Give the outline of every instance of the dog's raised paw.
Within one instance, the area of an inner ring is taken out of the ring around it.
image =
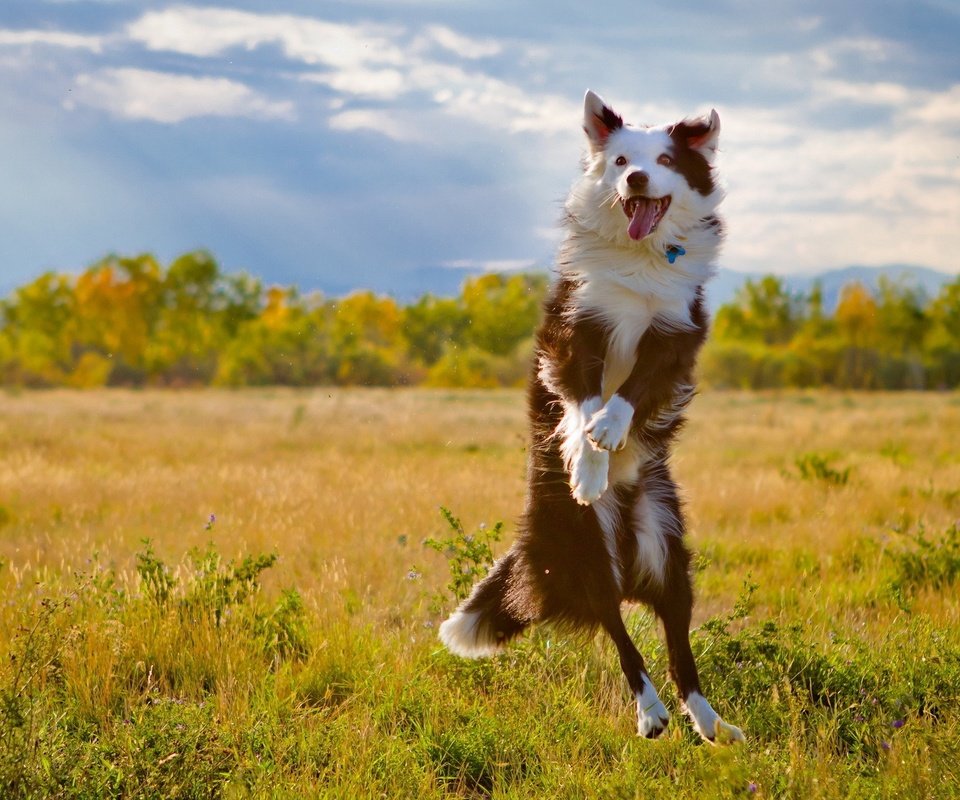
[[[607,451],[594,449],[589,444],[585,444],[580,453],[574,460],[572,465],[570,486],[573,498],[581,505],[590,505],[601,497],[607,487],[609,463],[609,455]]]
[[[600,449],[610,451],[622,449],[625,445],[629,434],[634,412],[633,406],[618,395],[614,395],[603,408],[593,415],[586,425],[584,430],[590,441],[594,446]]]

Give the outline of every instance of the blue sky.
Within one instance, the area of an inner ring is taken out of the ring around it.
[[[599,92],[631,122],[662,123],[717,107],[722,121],[720,168],[729,193],[724,206],[730,232],[721,265],[737,270],[800,273],[852,265],[916,264],[954,273],[960,269],[960,7],[954,0],[844,0],[583,3],[419,0],[156,2],[108,0],[2,0],[0,18],[0,292],[50,269],[77,271],[107,253],[155,252],[164,262],[189,248],[208,247],[229,271],[244,269],[273,282],[338,293],[360,287],[404,295],[483,269],[546,267],[558,242],[561,203],[579,167],[581,99],[587,86]]]

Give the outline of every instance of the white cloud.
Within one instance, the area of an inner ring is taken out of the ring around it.
[[[900,45],[889,39],[861,36],[863,37],[842,37],[834,39],[812,49],[807,53],[810,59],[820,72],[827,72],[837,69],[845,59],[854,59],[862,63],[880,63],[890,60],[900,49]]]
[[[34,30],[0,30],[0,46],[21,46],[44,45],[77,49],[83,49],[98,53],[102,51],[105,39],[99,36],[84,35],[60,31]]]
[[[105,110],[117,117],[149,120],[162,123],[177,123],[189,118],[205,116],[238,117],[291,120],[295,117],[292,103],[271,101],[245,85],[225,78],[188,76],[131,68],[103,70],[78,76],[72,102]]]
[[[534,131],[550,133],[569,129],[579,107],[556,95],[530,93],[518,86],[482,73],[430,59],[425,53],[431,44],[469,60],[500,54],[504,46],[493,40],[471,38],[442,25],[428,25],[419,35],[411,36],[405,29],[364,23],[349,24],[333,23],[310,17],[257,13],[215,8],[178,7],[144,14],[126,28],[130,38],[153,50],[164,50],[204,57],[216,56],[236,46],[251,49],[267,44],[278,44],[288,58],[328,69],[301,78],[323,84],[344,95],[365,100],[391,100],[416,91],[428,91],[443,112],[490,128],[516,133]],[[331,117],[330,126],[339,130],[370,128],[393,138],[413,139],[412,130],[399,124],[393,116],[371,110],[353,110]]]
[[[955,126],[960,125],[960,84],[955,84],[948,90],[938,93],[928,93],[915,99],[905,112],[905,117],[922,123],[945,126]]]
[[[847,264],[920,263],[951,271],[956,269],[954,253],[960,250],[960,164],[957,160],[956,124],[960,121],[960,85],[943,92],[915,92],[895,84],[864,84],[833,82],[821,87],[791,112],[752,108],[729,109],[724,118],[722,172],[731,186],[725,208],[730,219],[727,263],[744,268],[778,271],[813,270]],[[815,112],[825,96],[887,106],[892,113],[888,123],[835,129]]]
[[[463,35],[445,26],[437,25],[432,25],[427,27],[425,34],[428,40],[460,57],[468,59],[478,59],[493,56],[502,52],[503,47],[499,42],[489,39],[477,39]]]
[[[406,57],[395,41],[401,29],[364,23],[352,24],[333,23],[310,17],[275,14],[262,14],[219,8],[174,7],[161,11],[147,13],[127,26],[127,36],[153,50],[174,52],[204,57],[218,55],[231,48],[240,47],[251,50],[266,44],[278,44],[288,58],[308,63],[348,69],[369,65],[387,65],[404,63]]]
[[[903,85],[889,82],[858,82],[825,79],[812,82],[813,97],[819,101],[843,101],[859,104],[898,107],[916,99],[916,92]]]
[[[446,268],[488,272],[507,272],[529,270],[539,265],[535,259],[498,259],[492,260],[458,259],[442,262],[441,266]]]
[[[338,92],[358,97],[380,99],[392,99],[408,91],[409,87],[404,73],[395,69],[370,69],[359,67],[338,70],[322,73],[313,73],[302,76],[303,80],[326,85]]]
[[[330,118],[329,124],[332,129],[346,132],[362,130],[367,130],[397,141],[420,141],[424,139],[421,128],[401,118],[398,114],[383,110],[365,109],[353,109],[338,113]]]

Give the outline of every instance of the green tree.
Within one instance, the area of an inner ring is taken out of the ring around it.
[[[960,275],[951,282],[945,284],[929,306],[928,315],[929,324],[925,332],[924,345],[925,359],[931,385],[939,387],[960,387]]]
[[[770,345],[788,343],[803,321],[802,299],[789,291],[781,278],[773,275],[767,275],[757,281],[749,280],[739,289],[732,303],[721,307],[716,314],[715,328],[717,335],[723,338],[757,341]]]
[[[402,334],[411,357],[420,363],[428,367],[436,363],[448,348],[462,346],[465,342],[464,334],[470,322],[465,311],[458,299],[436,297],[427,293],[414,303],[405,307],[402,312]]]
[[[466,342],[484,352],[499,356],[510,354],[523,340],[532,336],[540,315],[546,287],[545,276],[519,274],[511,276],[491,273],[466,280],[462,292],[462,301],[468,324],[465,334]]]

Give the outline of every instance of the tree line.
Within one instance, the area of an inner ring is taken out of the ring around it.
[[[23,387],[337,385],[485,387],[521,385],[526,378],[533,349],[532,339],[548,284],[544,274],[488,274],[466,279],[457,298],[426,295],[407,305],[365,290],[339,298],[300,293],[296,288],[269,286],[245,273],[225,273],[210,253],[198,251],[184,254],[165,267],[150,255],[106,257],[77,275],[49,272],[16,289],[0,303],[0,384]],[[733,301],[717,309],[713,333],[701,360],[701,380],[714,386],[751,388],[830,386],[849,388],[931,388],[960,386],[960,278],[948,284],[933,299],[908,286],[882,280],[876,293],[855,282],[843,288],[836,310],[825,309],[819,288],[806,295],[790,293],[781,279],[771,276],[744,284]]]

